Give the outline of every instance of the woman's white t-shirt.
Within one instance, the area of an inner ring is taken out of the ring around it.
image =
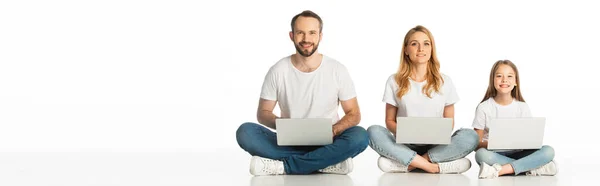
[[[443,74],[442,75],[444,82],[439,93],[432,91],[430,99],[427,95],[423,93],[422,89],[426,85],[427,81],[420,82],[416,82],[409,78],[410,86],[409,91],[399,99],[396,95],[399,90],[398,85],[395,80],[395,74],[392,74],[387,81],[383,98],[383,102],[391,105],[397,107],[397,117],[443,117],[444,110],[445,106],[455,104],[459,99],[454,85],[450,77]]]

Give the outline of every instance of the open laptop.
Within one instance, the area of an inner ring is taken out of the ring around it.
[[[397,117],[396,138],[396,143],[411,144],[450,144],[451,140],[453,118],[423,117]]]
[[[545,118],[499,118],[497,119],[491,119],[489,126],[488,149],[492,150],[515,149],[540,149],[543,143],[543,139],[545,126]]]
[[[278,146],[310,146],[327,145],[332,143],[333,141],[332,120],[329,118],[312,118],[308,119],[276,119],[277,141]]]

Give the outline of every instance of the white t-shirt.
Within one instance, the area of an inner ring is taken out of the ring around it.
[[[508,105],[501,105],[495,102],[493,97],[479,104],[476,110],[475,117],[472,126],[476,129],[484,129],[484,135],[482,140],[487,142],[489,134],[489,129],[487,125],[492,118],[516,118],[531,117],[531,113],[528,105],[524,102],[514,100]]]
[[[449,76],[442,74],[444,82],[439,93],[432,91],[430,99],[427,95],[423,93],[422,88],[426,85],[426,81],[420,82],[416,82],[409,78],[410,88],[408,92],[399,99],[396,95],[399,90],[399,88],[395,80],[395,74],[392,74],[387,81],[383,99],[384,102],[397,107],[397,117],[443,117],[444,110],[445,106],[455,104],[459,99],[453,83]]]
[[[285,57],[272,66],[265,77],[260,98],[268,100],[278,101],[281,112],[281,118],[332,118],[332,124],[336,123],[339,119],[338,112],[339,101],[345,101],[356,97],[356,94],[353,82],[345,66],[333,59],[324,55],[320,65],[316,70],[307,73],[299,70],[294,67],[291,61],[291,56]]]

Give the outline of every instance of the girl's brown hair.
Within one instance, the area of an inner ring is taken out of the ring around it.
[[[520,90],[520,78],[518,70],[515,64],[508,60],[498,60],[493,66],[490,73],[489,78],[489,84],[487,90],[483,99],[481,102],[483,102],[492,97],[494,97],[497,95],[497,91],[494,86],[494,82],[495,74],[500,65],[507,65],[511,67],[514,70],[515,74],[515,81],[516,85],[515,86],[511,92],[511,96],[515,99],[522,102],[525,102]]]

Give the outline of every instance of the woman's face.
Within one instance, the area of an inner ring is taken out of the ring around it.
[[[405,55],[408,55],[412,63],[417,64],[423,64],[428,62],[431,57],[432,45],[432,43],[430,39],[425,33],[421,32],[414,32],[410,37],[407,44],[406,48]]]

